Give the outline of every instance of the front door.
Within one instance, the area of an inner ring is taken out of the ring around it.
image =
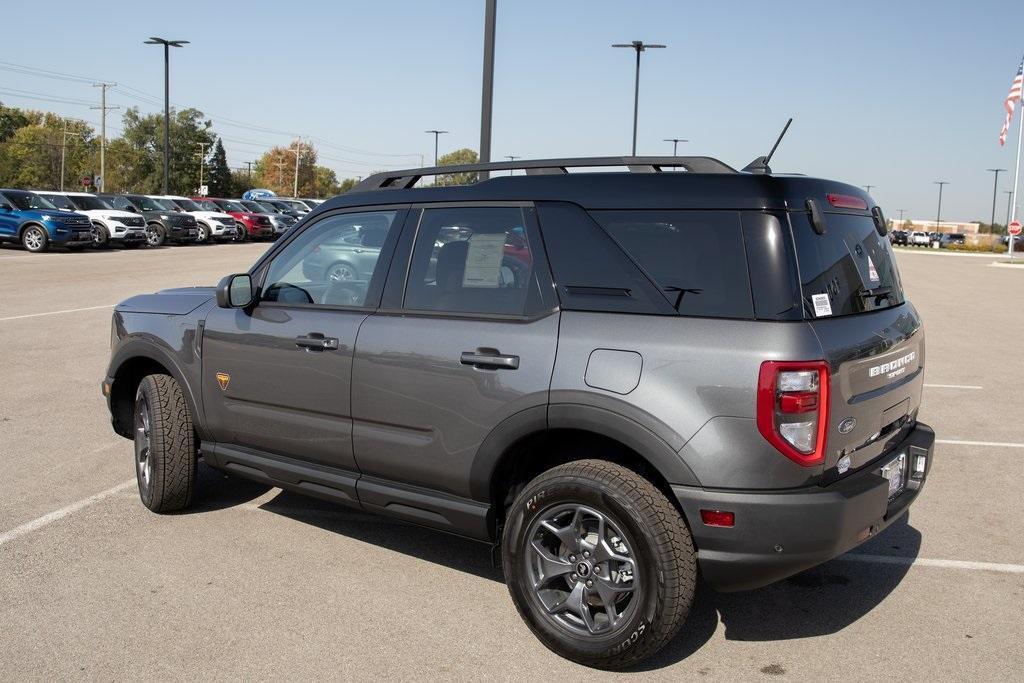
[[[328,214],[311,224],[279,251],[258,273],[263,276],[258,301],[251,309],[214,309],[206,321],[203,337],[203,395],[208,427],[214,440],[237,451],[297,461],[302,465],[358,473],[352,450],[350,389],[353,352],[359,327],[378,303],[391,251],[389,236],[398,232],[406,211],[397,209]],[[358,269],[339,269],[339,263],[348,263],[354,243],[360,245]]]
[[[481,444],[496,427],[512,416],[531,409],[543,422],[557,343],[558,316],[551,295],[550,278],[528,206],[464,206],[423,209],[416,234],[400,309],[383,310],[368,317],[359,332],[353,376],[354,451],[363,475],[358,485],[362,504],[435,526],[473,534],[466,517],[485,513],[486,509],[469,500],[471,468]],[[392,271],[406,276],[397,256]]]

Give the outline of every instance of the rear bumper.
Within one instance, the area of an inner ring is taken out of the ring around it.
[[[698,553],[698,560],[704,580],[715,589],[725,591],[745,590],[764,586],[839,556],[885,529],[903,514],[920,493],[927,478],[933,458],[934,431],[919,422],[903,441],[868,467],[829,486],[771,492],[761,491],[725,491],[673,486],[674,491],[690,523]],[[888,481],[881,476],[880,467],[905,452],[908,458],[905,490],[890,502],[888,498]],[[700,513],[701,509],[732,511],[735,515],[735,527],[703,526]],[[914,464],[918,455],[926,458],[924,472],[915,475]]]

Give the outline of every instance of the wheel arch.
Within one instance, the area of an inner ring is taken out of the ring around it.
[[[158,347],[143,341],[134,341],[126,344],[119,350],[111,364],[107,380],[110,384],[110,409],[114,431],[125,438],[131,438],[134,413],[134,399],[139,384],[144,377],[150,374],[165,374],[171,376],[178,382],[192,416],[194,427],[201,433],[201,413],[195,396],[189,383],[180,367],[170,355]]]
[[[523,411],[507,419],[492,432],[479,449],[472,468],[470,486],[472,499],[490,502],[488,525],[493,538],[504,523],[505,510],[521,489],[537,475],[560,464],[583,459],[602,459],[627,467],[648,479],[678,508],[678,502],[672,492],[671,485],[699,485],[697,479],[671,446],[638,422],[608,410],[590,405],[541,406]]]
[[[19,240],[23,237],[24,231],[31,227],[39,227],[45,232],[48,238],[50,238],[50,232],[44,224],[35,220],[28,220],[19,226],[17,235]]]

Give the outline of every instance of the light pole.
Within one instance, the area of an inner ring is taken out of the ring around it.
[[[677,156],[677,147],[679,142],[689,143],[688,139],[671,138],[663,139],[664,142],[673,142],[673,156]],[[635,148],[634,153],[635,155]]]
[[[450,131],[440,130],[428,130],[424,132],[429,134],[433,134],[435,138],[435,143],[434,166],[436,167],[438,164],[438,139],[440,134],[448,134]]]
[[[491,150],[493,88],[496,17],[496,0],[485,0],[485,17],[482,92],[481,121],[479,157],[480,163],[489,163]],[[477,174],[480,180],[488,179],[489,173],[484,171]]]
[[[946,184],[949,184],[948,181],[934,181],[933,184],[937,184],[939,187],[938,202],[936,224],[936,232],[940,232],[939,224],[941,217],[941,206],[943,186]]]
[[[994,180],[993,195],[992,208],[989,232],[990,234],[992,233],[995,219],[996,205],[998,186],[998,176],[1000,172],[1004,172],[1008,169],[987,169],[987,172],[994,172]]]
[[[512,155],[505,155],[505,158],[510,161],[510,162],[515,160],[516,159],[521,158],[520,156]],[[510,176],[513,175],[513,169],[510,169],[509,174]]]
[[[158,44],[164,46],[164,89],[165,93],[164,120],[164,153],[163,192],[166,196],[169,192],[169,162],[170,156],[169,133],[169,47],[182,47],[190,42],[185,40],[169,40],[157,37],[151,37],[143,44]]]
[[[647,49],[665,48],[667,45],[646,43],[639,40],[635,40],[628,44],[613,44],[612,48],[627,48],[634,49],[636,54],[634,106],[632,145],[632,156],[636,156],[637,125],[638,115],[639,82],[640,66],[640,54]]]

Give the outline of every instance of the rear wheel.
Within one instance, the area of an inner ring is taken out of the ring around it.
[[[349,263],[343,261],[339,261],[332,264],[325,269],[324,280],[331,283],[336,282],[343,282],[352,281],[357,279],[357,274],[355,268]]]
[[[502,543],[503,562],[510,594],[521,616],[542,643],[557,654],[585,665],[608,669],[629,667],[657,652],[675,635],[687,617],[695,592],[696,562],[690,534],[679,512],[651,482],[632,471],[607,461],[583,460],[561,465],[537,477],[521,492],[509,510]]]
[[[163,226],[159,223],[154,222],[147,225],[147,242],[150,247],[158,247],[163,245],[166,240],[166,232]]]
[[[197,453],[191,415],[179,385],[171,376],[158,374],[146,376],[140,383],[136,395],[134,423],[135,463],[140,498],[145,506],[155,512],[169,512],[186,508],[191,502],[195,487],[197,464]]]
[[[49,241],[49,237],[45,229],[39,226],[33,225],[26,227],[22,234],[22,244],[26,250],[33,253],[37,253],[45,251],[48,247]]]

